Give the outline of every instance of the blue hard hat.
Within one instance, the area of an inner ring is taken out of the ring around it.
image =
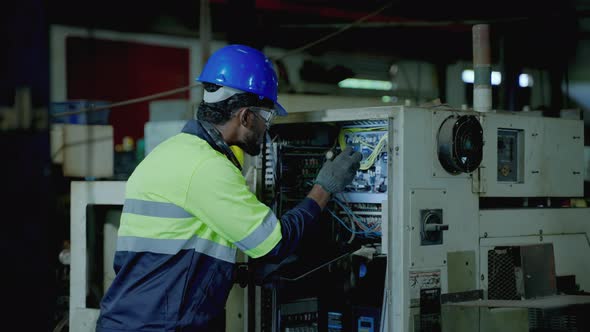
[[[274,70],[271,60],[266,57],[262,52],[253,48],[243,45],[234,44],[223,47],[210,56],[204,68],[197,80],[198,82],[206,82],[228,87],[255,94],[262,98],[267,98],[273,101],[278,115],[287,115],[286,110],[277,102],[278,84],[278,78]]]

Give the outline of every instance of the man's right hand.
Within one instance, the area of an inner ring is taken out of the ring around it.
[[[320,170],[316,179],[314,182],[332,194],[335,194],[343,191],[346,186],[351,183],[360,166],[360,162],[362,158],[362,154],[358,152],[354,152],[351,147],[348,147],[332,160],[327,160]]]

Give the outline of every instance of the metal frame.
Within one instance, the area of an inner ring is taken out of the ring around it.
[[[118,181],[84,182],[73,181],[71,185],[71,205],[70,209],[71,215],[70,225],[71,251],[70,288],[70,298],[69,321],[70,330],[78,332],[90,332],[95,330],[95,326],[100,310],[86,307],[86,296],[88,287],[87,266],[87,239],[86,237],[87,205],[123,205],[125,197],[125,186],[126,182]]]
[[[67,100],[66,49],[66,38],[71,37],[94,38],[107,40],[129,42],[170,47],[185,48],[189,51],[190,78],[186,85],[192,84],[192,78],[197,77],[202,67],[201,48],[201,43],[199,39],[170,36],[163,36],[155,34],[146,34],[119,32],[115,31],[98,29],[90,31],[84,28],[58,25],[50,25],[50,56],[52,60],[50,64],[51,81],[50,88],[50,101],[60,101]],[[191,101],[196,102],[201,100],[201,94],[198,89],[191,89],[189,92]],[[219,48],[226,43],[214,42],[212,44],[213,49]]]

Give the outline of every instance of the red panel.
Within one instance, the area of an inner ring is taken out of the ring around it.
[[[100,100],[116,102],[148,95],[189,85],[191,81],[189,63],[189,50],[185,48],[164,47],[137,43],[71,37],[66,39],[67,87],[67,96],[68,100],[77,99]],[[145,102],[119,107],[112,110],[109,121],[114,128],[115,144],[121,144],[123,136],[129,136],[136,140],[144,136],[144,125],[149,117],[149,102]],[[189,99],[189,91],[166,97],[159,99]]]

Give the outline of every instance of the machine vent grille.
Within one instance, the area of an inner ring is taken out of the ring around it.
[[[555,309],[551,310],[543,309],[529,309],[529,329],[535,331],[561,331],[568,332],[587,331],[587,324],[579,324],[578,319],[580,314],[583,314],[582,311],[576,308],[572,309],[567,308],[565,309]],[[589,310],[587,306],[585,310]]]
[[[512,252],[508,249],[494,249],[488,251],[488,281],[489,279],[488,296],[489,299],[509,300],[519,300],[516,285],[515,266]]]

